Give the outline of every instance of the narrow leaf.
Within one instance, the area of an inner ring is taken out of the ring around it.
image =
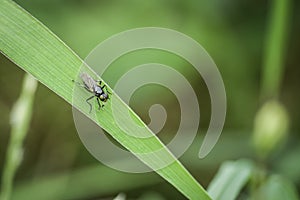
[[[214,200],[233,200],[236,198],[240,191],[242,189],[249,179],[250,175],[251,175],[252,167],[253,166],[251,162],[247,160],[237,160],[239,161],[231,162],[226,162],[222,164],[219,171],[215,177],[212,181],[208,188],[208,192]]]
[[[71,80],[76,79],[83,61],[65,44],[40,22],[13,2],[9,0],[0,0],[0,50],[17,65],[35,77],[35,78],[72,105],[72,99],[74,84]],[[73,106],[83,113],[106,131],[123,146],[136,155],[137,153],[147,155],[139,157],[143,162],[150,166],[154,167],[168,160],[173,159],[173,163],[166,167],[158,170],[156,172],[180,191],[189,199],[210,199],[207,193],[182,165],[165,147],[162,143],[149,129],[145,128],[147,134],[153,135],[148,138],[135,138],[125,133],[117,124],[114,120],[111,107],[111,101],[108,101],[104,109],[94,115],[90,115],[88,107],[85,101],[87,97],[83,90]],[[120,108],[118,113],[124,122],[128,120],[126,112],[130,112],[133,118],[139,125],[146,126],[134,112],[110,89],[113,97],[116,103]],[[96,78],[100,79],[87,65],[85,70]],[[135,134],[135,127],[130,126],[125,128]],[[159,156],[155,153],[148,153],[153,152],[159,149],[164,156]]]

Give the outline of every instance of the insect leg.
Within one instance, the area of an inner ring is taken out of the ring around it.
[[[106,85],[102,86],[101,87],[102,91],[106,86]]]
[[[87,99],[86,100],[86,101],[89,105],[90,106],[90,110],[89,113],[91,113],[92,107],[91,103],[88,101],[94,98],[96,96],[92,96]],[[97,97],[97,99],[98,99],[98,98]]]
[[[100,103],[102,102],[100,102],[98,97],[97,96],[97,100],[99,108],[98,108],[100,111],[101,107],[103,107],[105,106]]]
[[[100,86],[103,91],[105,87],[106,88],[106,92],[109,94],[111,94],[111,92],[109,92],[105,84],[104,86]]]

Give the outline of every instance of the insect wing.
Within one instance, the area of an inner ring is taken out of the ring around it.
[[[96,85],[97,87],[96,82],[91,76],[90,76],[86,73],[82,73],[80,76],[84,84],[89,91],[94,92],[94,89]]]

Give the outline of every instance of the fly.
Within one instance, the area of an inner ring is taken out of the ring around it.
[[[82,79],[83,84],[79,83],[78,83],[73,80],[72,81],[76,83],[80,86],[86,89],[88,92],[93,93],[93,96],[89,97],[86,101],[89,105],[90,107],[90,111],[89,111],[91,114],[92,107],[91,103],[89,101],[95,97],[96,97],[97,102],[100,110],[101,107],[105,107],[104,106],[101,102],[105,102],[109,99],[109,95],[107,94],[112,94],[107,90],[106,85],[101,86],[102,82],[101,80],[99,81],[94,80],[91,76],[84,72],[80,74],[80,78]],[[106,88],[106,92],[105,93],[104,88]]]

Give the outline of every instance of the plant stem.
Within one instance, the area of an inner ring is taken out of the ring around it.
[[[273,0],[271,5],[272,9],[271,10],[269,24],[266,41],[263,65],[262,88],[262,98],[276,97],[278,96],[282,80],[282,76],[284,64],[284,60],[286,52],[287,40],[289,25],[291,2],[290,0]]]
[[[8,146],[6,155],[6,159],[3,171],[2,180],[1,192],[0,196],[0,200],[9,200],[10,198],[13,185],[13,180],[17,169],[22,160],[22,155],[23,153],[22,148],[22,144],[28,130],[29,124],[31,120],[34,95],[36,90],[37,84],[36,80],[29,75],[25,75],[23,82],[23,87],[19,98],[12,109],[10,121],[12,127],[11,131],[10,140]]]

